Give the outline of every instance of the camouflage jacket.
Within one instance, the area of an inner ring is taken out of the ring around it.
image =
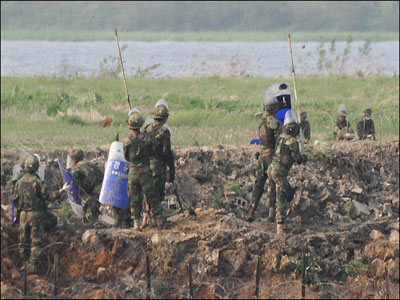
[[[374,123],[372,119],[367,120],[364,118],[363,118],[359,120],[357,124],[357,133],[360,140],[362,140],[366,139],[367,135],[372,135],[375,140],[375,132]]]
[[[279,162],[288,172],[291,167],[295,162],[299,164],[303,161],[301,156],[297,139],[289,134],[283,133],[278,138],[276,146],[276,151],[274,161]]]
[[[42,211],[47,209],[47,205],[46,203],[49,199],[49,193],[47,187],[41,180],[37,174],[24,173],[23,175],[16,183],[13,191],[16,198],[14,201],[16,209],[20,212],[21,211]]]
[[[282,133],[282,125],[279,120],[276,119],[276,117],[265,112],[262,116],[258,131],[259,133],[260,144],[261,150],[268,150],[273,153],[274,153],[276,142],[277,137]]]
[[[310,125],[309,121],[305,120],[304,122],[300,122],[300,125],[303,131],[303,136],[305,140],[310,140]]]
[[[162,124],[153,123],[146,127],[146,132],[153,135],[154,139],[153,147],[152,151],[153,157],[156,161],[161,161],[167,163],[168,166],[173,166],[173,153],[171,147],[170,132],[168,128]]]
[[[90,162],[84,161],[79,161],[75,166],[71,167],[71,173],[73,177],[79,191],[80,196],[83,196],[82,193],[83,192],[87,194],[97,193],[101,192],[100,191],[104,173],[94,164]]]
[[[133,132],[129,137],[123,140],[123,146],[124,156],[126,160],[130,162],[130,168],[135,167],[144,167],[150,165],[150,159],[153,155],[153,146],[154,140],[151,134],[141,132],[137,133]]]
[[[354,133],[353,129],[351,127],[350,122],[346,119],[341,122],[338,120],[334,123],[334,127],[333,131],[334,133],[334,137],[337,139],[343,139],[343,137],[342,136],[347,133]]]

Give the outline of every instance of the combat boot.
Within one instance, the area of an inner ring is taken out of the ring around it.
[[[251,222],[255,221],[254,220],[255,210],[255,205],[253,204],[251,204],[248,214],[246,221]]]
[[[151,226],[150,222],[151,223],[149,219],[149,215],[146,211],[144,214],[143,212],[143,218],[141,228],[143,229],[149,226],[150,224]]]
[[[271,207],[269,209],[269,214],[268,218],[270,222],[274,222],[275,218],[275,208]]]
[[[140,219],[134,219],[134,225],[133,230],[136,231],[141,231],[140,223]]]

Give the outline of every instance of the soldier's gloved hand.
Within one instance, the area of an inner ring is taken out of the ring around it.
[[[257,151],[255,154],[255,159],[258,160],[258,159],[260,155],[261,154]]]
[[[72,184],[71,183],[67,183],[67,181],[63,186],[61,190],[60,188],[60,192],[67,191],[71,189],[72,188]]]
[[[305,154],[303,154],[301,155],[302,159],[302,163],[306,163],[308,160],[308,156]]]
[[[169,182],[173,183],[175,178],[175,171],[174,169],[170,169],[169,175],[169,179],[168,182]]]

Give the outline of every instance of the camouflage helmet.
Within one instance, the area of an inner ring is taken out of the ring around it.
[[[39,167],[39,162],[38,158],[34,155],[29,155],[25,158],[24,165],[24,171],[32,174],[36,173]]]
[[[167,119],[169,115],[167,106],[162,105],[160,105],[156,107],[153,113],[153,118],[156,119]]]
[[[264,105],[265,111],[269,112],[270,113],[276,113],[279,109],[279,104],[278,100],[276,96],[272,96],[274,97],[269,97],[265,99],[264,100]]]
[[[82,150],[80,149],[74,149],[69,152],[69,157],[70,155],[71,159],[77,159],[75,160],[79,161],[83,160],[84,155]]]
[[[338,108],[337,115],[338,113],[338,117],[341,116],[346,116],[347,114],[346,108],[344,104],[340,104]]]
[[[142,126],[144,121],[142,116],[140,112],[138,111],[134,111],[136,112],[132,112],[129,117],[127,122],[130,129],[140,129]]]

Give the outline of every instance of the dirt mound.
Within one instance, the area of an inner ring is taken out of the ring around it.
[[[399,294],[399,142],[382,143],[355,142],[351,143],[306,145],[310,160],[306,165],[294,166],[290,172],[290,184],[297,189],[287,213],[287,239],[278,239],[275,234],[275,225],[266,220],[268,208],[267,197],[263,195],[254,223],[243,221],[250,202],[254,181],[256,146],[230,147],[222,146],[176,149],[176,178],[178,194],[184,205],[195,209],[195,216],[186,211],[169,217],[164,230],[151,229],[138,233],[125,229],[108,228],[102,225],[83,225],[73,218],[67,223],[60,223],[56,232],[45,235],[39,275],[28,282],[28,292],[31,297],[52,297],[54,284],[53,279],[54,253],[60,255],[59,266],[58,295],[63,297],[82,298],[130,298],[150,296],[156,298],[186,298],[190,296],[188,265],[192,266],[194,296],[198,298],[247,298],[254,293],[257,261],[260,256],[261,268],[260,297],[300,297],[300,281],[302,254],[306,260],[307,297],[382,298],[386,289],[386,268],[389,275],[389,293],[393,297]],[[18,153],[2,152],[1,169],[2,200],[1,241],[2,259],[1,278],[2,298],[22,297],[23,275],[18,269],[21,263],[16,248],[16,229],[10,225],[9,214],[11,196],[10,189],[11,170],[18,158]],[[58,156],[65,157],[66,151],[40,153],[46,167],[46,182],[51,189],[61,188],[61,178],[56,160]],[[86,152],[86,157],[102,167],[106,164],[107,149]],[[150,258],[151,290],[147,290],[146,255]],[[176,195],[168,188],[167,199],[177,201]]]

